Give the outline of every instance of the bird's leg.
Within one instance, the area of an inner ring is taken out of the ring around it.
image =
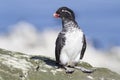
[[[83,67],[77,66],[76,66],[73,68],[80,70],[85,73],[91,73],[95,71],[95,69],[88,69]]]
[[[74,72],[74,68],[70,67],[64,66],[65,72],[68,73],[73,73]]]

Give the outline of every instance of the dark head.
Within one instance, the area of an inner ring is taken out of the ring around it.
[[[69,19],[74,20],[75,18],[74,12],[70,9],[66,7],[60,7],[56,12],[55,14],[54,12],[54,17],[64,19]]]

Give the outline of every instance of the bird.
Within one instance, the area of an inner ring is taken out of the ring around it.
[[[79,60],[83,58],[87,47],[86,39],[85,35],[82,30],[77,23],[75,19],[75,14],[70,8],[66,7],[61,7],[52,15],[56,18],[60,18],[62,21],[62,29],[59,33],[55,43],[55,53],[56,63],[61,66],[66,70],[66,73],[72,73],[74,72],[74,68],[76,68],[82,70],[84,72],[91,72],[91,70],[88,70],[84,68],[80,67],[78,67],[80,68],[76,67],[79,62]]]

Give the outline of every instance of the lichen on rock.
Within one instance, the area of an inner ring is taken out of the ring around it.
[[[83,72],[79,70],[75,70],[75,72],[71,74],[66,74],[64,69],[60,68],[55,68],[58,66],[55,64],[55,60],[47,57],[39,56],[33,56],[22,54],[24,53],[10,51],[2,49],[0,49],[0,80],[118,80],[120,79],[120,75],[108,69],[104,68],[99,68],[97,67],[95,71],[92,73],[83,73]],[[85,62],[80,62],[79,65],[80,66],[87,68],[94,68],[89,64]]]

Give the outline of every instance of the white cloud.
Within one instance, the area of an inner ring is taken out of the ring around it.
[[[50,57],[54,58],[54,55],[55,41],[58,34],[58,31],[54,30],[51,30],[49,29],[45,31],[39,32],[35,29],[34,25],[31,24],[26,22],[20,22],[18,23],[12,26],[14,27],[10,30],[10,31],[8,35],[0,36],[0,48],[3,48],[9,50],[22,52],[30,55],[41,55]],[[106,51],[101,51],[96,49],[90,44],[88,44],[87,50],[83,59],[83,61],[89,62],[91,64],[95,67],[105,67],[117,72],[120,73],[120,47],[114,47],[110,49],[112,50]]]

